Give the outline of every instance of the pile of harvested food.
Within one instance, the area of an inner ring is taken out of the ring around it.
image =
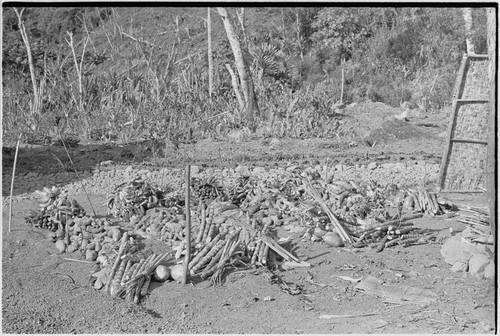
[[[28,224],[49,230],[49,236],[60,253],[80,253],[81,258],[96,264],[99,269],[92,274],[94,287],[137,303],[147,293],[151,281],[181,280],[185,267],[185,256],[189,250],[190,257],[187,269],[191,279],[211,280],[215,286],[222,283],[227,270],[263,267],[273,270],[280,270],[282,265],[309,266],[290,251],[290,240],[279,238],[277,232],[278,227],[300,226],[303,230],[302,238],[323,242],[331,246],[357,249],[371,247],[378,252],[395,245],[429,244],[435,240],[436,234],[433,230],[416,228],[410,220],[427,214],[433,216],[448,212],[449,204],[422,187],[401,189],[392,184],[380,185],[370,181],[362,184],[321,178],[315,171],[291,167],[282,175],[259,178],[243,175],[223,184],[214,177],[190,179],[189,184],[192,197],[189,206],[190,212],[191,240],[187,242],[187,204],[178,191],[169,186],[159,188],[138,177],[118,185],[107,199],[108,216],[89,216],[75,200],[69,200],[67,193],[55,187],[37,191],[40,208],[25,219]],[[141,240],[152,240],[163,242],[170,252],[155,253],[141,249]],[[166,259],[176,264],[167,269]],[[396,209],[395,213],[389,214],[388,207]]]

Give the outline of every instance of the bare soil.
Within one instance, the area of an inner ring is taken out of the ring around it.
[[[293,236],[294,254],[311,264],[311,268],[298,268],[281,272],[284,281],[301,289],[301,294],[291,295],[272,282],[261,269],[228,273],[223,286],[215,287],[208,281],[183,286],[174,282],[153,283],[151,293],[137,305],[95,290],[90,286],[90,274],[94,269],[94,265],[62,259],[79,257],[58,254],[53,243],[46,238],[46,230],[30,227],[23,221],[29,210],[37,206],[30,194],[64,174],[65,150],[57,147],[27,147],[21,149],[18,163],[11,233],[8,232],[8,196],[13,155],[3,154],[2,265],[2,333],[9,333],[239,333],[279,334],[362,333],[494,333],[496,318],[496,289],[493,281],[452,272],[440,255],[441,242],[451,235],[449,228],[460,231],[465,227],[453,218],[425,216],[414,221],[416,226],[441,230],[435,244],[388,248],[378,254],[372,249],[355,250],[330,247],[321,242],[305,241]],[[105,167],[136,166],[146,170],[156,166],[182,168],[187,162],[202,167],[223,167],[239,165],[273,167],[296,161],[302,165],[329,164],[360,165],[372,162],[403,162],[411,160],[438,163],[443,150],[444,138],[436,136],[446,129],[444,117],[436,118],[437,127],[417,126],[417,117],[406,131],[410,136],[387,137],[390,127],[381,133],[387,116],[395,113],[390,111],[382,115],[365,134],[381,139],[371,148],[360,142],[353,146],[353,139],[310,139],[302,140],[282,139],[270,146],[269,139],[255,139],[243,142],[207,140],[181,146],[167,158],[154,158],[143,144],[84,144],[69,151],[82,180],[104,161],[114,160]],[[354,278],[372,276],[399,288],[417,288],[432,291],[438,299],[423,306],[410,302],[384,303],[384,299],[355,289],[356,284],[338,276]],[[484,206],[488,203],[484,195],[451,195],[446,196],[461,204]],[[99,215],[106,215],[105,193],[93,192],[89,198]],[[168,246],[160,242],[152,242],[148,247],[158,253],[168,250]],[[87,210],[91,206],[84,194],[71,195]],[[358,110],[359,117],[354,124],[370,118]],[[290,236],[289,232],[279,231],[281,237]],[[324,320],[321,315],[336,315]]]

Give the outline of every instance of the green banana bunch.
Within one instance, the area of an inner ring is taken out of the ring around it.
[[[107,205],[108,213],[127,221],[134,215],[142,217],[147,209],[163,206],[164,202],[161,191],[151,186],[139,177],[134,179],[116,186],[111,195],[108,197],[106,205]]]

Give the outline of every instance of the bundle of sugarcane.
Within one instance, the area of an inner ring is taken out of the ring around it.
[[[326,204],[322,198],[319,193],[312,185],[307,179],[303,179],[303,183],[306,191],[314,198],[316,202],[320,204],[323,210],[328,216],[332,224],[335,228],[337,232],[340,236],[343,242],[354,243],[353,239],[342,225],[337,219],[331,210]]]
[[[165,205],[163,191],[155,188],[141,178],[138,177],[116,186],[107,201],[108,214],[121,218],[125,221],[129,221],[131,216],[135,215],[142,217],[147,209]]]
[[[445,213],[438,202],[436,193],[430,193],[424,187],[419,187],[415,189],[407,189],[407,195],[404,199],[403,203],[403,207],[418,212],[422,212],[427,213],[432,216],[439,215]]]
[[[275,241],[275,237],[271,236],[270,221],[260,221],[253,217],[251,225],[249,216],[246,221],[239,221],[230,226],[223,226],[211,222],[211,216],[207,216],[205,223],[200,229],[195,241],[195,245],[188,268],[191,275],[197,275],[204,279],[211,277],[216,283],[220,282],[225,269],[229,265],[236,267],[242,266],[246,267],[265,266],[270,267],[275,265],[279,254],[285,261],[302,262],[287,251]],[[185,250],[185,243],[177,247],[176,259],[180,259]],[[202,206],[201,211],[203,219],[207,209]]]
[[[222,229],[210,242],[206,243],[202,249],[199,249],[193,253],[193,257],[188,266],[191,275],[199,275],[205,279],[214,273],[218,262],[222,258],[227,256],[222,253],[229,251],[223,247],[230,244],[234,241],[238,241],[241,228],[233,228],[230,230]]]
[[[129,243],[128,234],[126,231],[122,237],[119,249],[113,263],[112,267],[106,267],[97,272],[92,275],[97,278],[93,286],[97,289],[104,287],[104,291],[109,291],[111,295],[116,296],[124,297],[130,301],[138,303],[141,296],[145,296],[148,292],[152,274],[158,266],[170,253],[158,255],[152,253],[147,257],[135,262],[133,260],[134,253],[127,249]]]
[[[132,301],[137,304],[139,301],[141,296],[147,296],[151,279],[153,273],[158,266],[170,253],[159,255],[152,253],[149,257],[142,259],[137,263],[133,264],[128,259],[123,269],[123,274],[121,275],[117,272],[117,277],[114,288],[121,286],[114,294],[119,296],[123,294],[128,301]]]
[[[352,245],[356,248],[370,246],[378,252],[381,252],[385,248],[398,245],[408,246],[412,244],[425,242],[435,235],[435,231],[414,227],[412,222],[406,222],[409,220],[422,217],[422,214],[412,214],[414,215],[405,216],[399,219],[386,222],[374,227],[368,228],[359,232],[360,235],[357,242]]]
[[[258,237],[257,244],[260,240],[262,242],[258,248],[256,246],[252,255],[252,260],[255,255],[255,260],[262,255],[262,261],[267,256],[266,251],[267,249],[268,253],[271,250],[281,256],[284,260],[289,261],[293,261],[299,263],[301,262],[299,258],[296,257],[289,252],[280,245],[274,238],[270,237],[268,233],[260,231],[254,228],[249,222],[242,221],[237,224],[240,226],[249,234],[251,241],[253,237]]]

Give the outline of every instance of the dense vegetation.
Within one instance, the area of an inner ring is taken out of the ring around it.
[[[81,137],[133,139],[140,136],[158,139],[196,139],[209,136],[220,137],[230,129],[243,127],[242,112],[236,100],[226,64],[234,65],[234,58],[219,15],[216,10],[211,12],[214,73],[214,91],[210,98],[208,92],[207,8],[156,7],[152,8],[97,8],[41,7],[25,8],[21,17],[29,41],[40,99],[39,109],[35,104],[26,46],[22,39],[19,19],[13,8],[3,7],[2,73],[3,77],[3,139],[13,139],[21,132],[31,141],[39,141],[45,136],[57,137],[61,134],[77,134]],[[301,137],[334,135],[335,129],[329,126],[334,117],[332,106],[341,100],[342,70],[345,78],[342,101],[346,103],[370,100],[398,106],[406,100],[431,114],[449,103],[458,67],[466,50],[464,21],[461,8],[361,7],[246,8],[244,31],[236,16],[237,7],[229,9],[239,36],[248,43],[250,69],[259,105],[257,124],[266,135]],[[473,39],[477,53],[486,53],[486,12],[484,8],[473,8]]]

